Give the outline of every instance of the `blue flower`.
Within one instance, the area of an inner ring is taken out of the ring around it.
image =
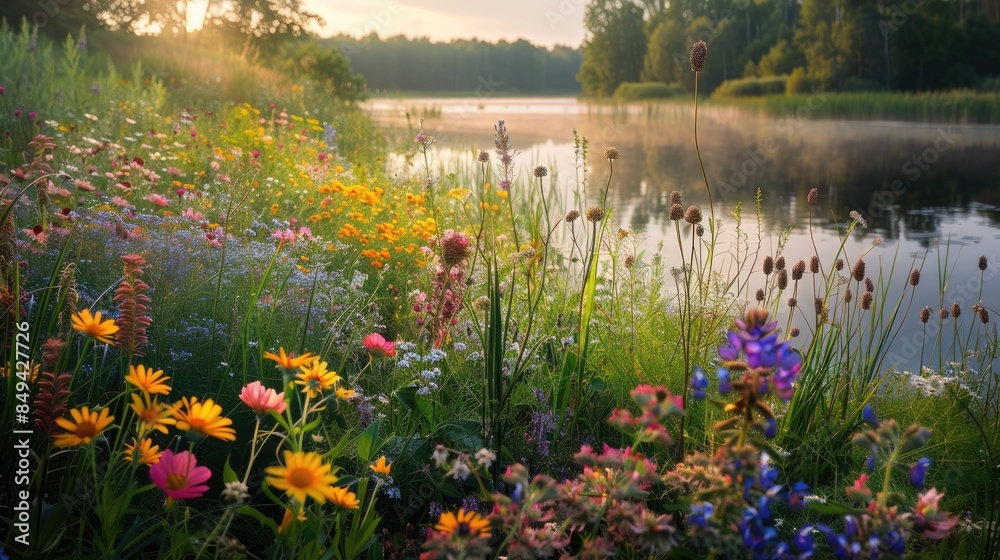
[[[775,437],[777,428],[776,424],[776,420],[773,416],[764,420],[765,424],[763,428],[764,434],[767,439],[772,439]]]
[[[728,370],[721,368],[717,370],[717,375],[719,382],[719,388],[718,390],[720,394],[728,394],[732,389],[732,384]]]
[[[881,425],[874,411],[873,407],[870,403],[866,404],[863,410],[863,419],[867,422],[872,425],[873,428],[877,428]]]
[[[911,467],[910,474],[910,481],[913,486],[919,489],[923,489],[926,473],[932,461],[927,457],[922,457]]]
[[[705,390],[708,386],[708,380],[703,371],[700,367],[696,366],[694,370],[693,377],[691,382],[693,399],[700,400],[706,398]]]
[[[700,504],[696,503],[690,506],[690,513],[687,519],[689,524],[702,528],[706,527],[707,523],[714,513],[714,506],[709,502],[704,502]]]

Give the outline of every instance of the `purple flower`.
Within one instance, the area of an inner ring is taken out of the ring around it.
[[[863,419],[870,424],[875,428],[879,428],[880,423],[874,411],[873,407],[870,403],[866,404],[863,410]]]
[[[687,520],[690,525],[702,528],[706,527],[708,521],[714,513],[714,506],[708,501],[701,503],[695,503],[690,506],[690,513]]]
[[[931,463],[931,460],[927,457],[922,457],[911,467],[910,474],[910,481],[913,486],[919,489],[923,489],[926,474]]]
[[[703,371],[700,367],[696,366],[694,370],[693,377],[691,381],[693,399],[702,400],[706,397],[705,390],[709,384],[708,380]]]
[[[728,370],[721,368],[717,370],[717,375],[719,382],[719,388],[718,390],[720,394],[728,394],[732,389],[732,384]]]

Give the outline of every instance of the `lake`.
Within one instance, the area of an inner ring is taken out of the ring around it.
[[[923,275],[899,341],[894,345],[889,361],[915,371],[920,360],[911,349],[923,334],[917,313],[926,304],[935,310],[958,300],[967,315],[980,296],[995,318],[1000,318],[1000,140],[1000,127],[950,124],[818,120],[809,117],[817,97],[780,119],[737,107],[714,105],[699,108],[699,141],[718,216],[724,217],[722,240],[734,230],[730,215],[740,201],[757,245],[752,202],[756,188],[762,189],[763,254],[774,254],[782,230],[792,228],[784,253],[790,264],[818,253],[825,263],[833,258],[851,211],[859,212],[869,227],[855,230],[845,245],[847,266],[864,253],[873,280],[887,282],[899,294],[912,267],[922,267]],[[478,149],[493,151],[493,124],[504,118],[514,147],[521,153],[515,159],[521,178],[530,177],[534,165],[548,165],[562,197],[555,212],[593,205],[607,180],[609,167],[603,149],[616,146],[622,155],[615,163],[608,204],[618,225],[645,231],[647,255],[663,240],[666,265],[679,264],[674,228],[668,217],[670,191],[681,191],[685,205],[701,204],[707,217],[705,190],[692,138],[693,107],[682,103],[589,104],[572,98],[483,98],[371,99],[364,104],[375,121],[405,137],[423,114],[425,132],[436,139],[431,166],[448,172],[473,164]],[[585,202],[573,202],[579,174],[574,165],[573,129],[590,141]],[[807,193],[814,187],[820,190],[820,203],[812,210],[813,236],[809,235]],[[941,299],[940,262],[954,272]],[[752,281],[738,297],[750,301],[763,279]],[[991,263],[982,283],[976,263],[983,254]],[[895,259],[892,276],[887,272]]]

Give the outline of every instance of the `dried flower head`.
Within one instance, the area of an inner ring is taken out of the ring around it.
[[[814,308],[817,315],[823,315],[825,310],[825,301],[820,297],[814,297]]]
[[[927,323],[930,317],[932,311],[930,307],[926,306],[920,310],[919,316],[921,323]]]
[[[489,161],[489,156],[488,152],[484,150],[480,150],[477,158],[478,162],[483,163],[488,163]]]
[[[596,206],[592,206],[586,210],[586,217],[589,221],[594,222],[599,222],[603,220],[605,216],[605,212],[603,208]]]
[[[698,41],[693,43],[690,52],[690,59],[691,69],[696,72],[699,72],[703,70],[707,59],[708,45],[703,41]]]
[[[949,318],[950,314],[949,310],[945,307],[941,307],[939,311],[939,317],[941,320],[945,320]]]
[[[611,160],[617,160],[620,154],[618,149],[614,147],[610,147],[606,149],[604,154],[606,159]]]
[[[838,271],[842,271],[844,267],[844,263],[843,259],[837,259],[835,263],[835,269]]]
[[[818,203],[818,199],[819,193],[817,188],[812,188],[809,192],[807,196],[807,201],[810,206],[814,206]]]
[[[787,288],[788,282],[788,271],[783,269],[778,272],[778,286],[779,290],[783,290]]]
[[[758,289],[756,292],[755,297],[756,301],[760,302],[764,301],[765,295],[765,293],[763,289]]]
[[[634,265],[635,259],[634,255],[630,254],[625,257],[624,262],[624,266],[628,269],[632,269]]]
[[[684,209],[682,205],[678,203],[671,204],[669,215],[670,220],[674,221],[678,221],[684,218]]]
[[[920,273],[919,269],[913,269],[910,274],[909,279],[909,284],[915,287],[919,285],[920,279]]]
[[[765,275],[769,275],[773,272],[774,266],[774,259],[770,256],[766,256],[763,261],[762,269]]]
[[[989,324],[989,314],[987,308],[983,305],[981,301],[977,304],[976,309],[978,315],[980,319],[983,324]]]
[[[819,260],[818,256],[812,256],[810,260],[809,269],[812,274],[816,274],[820,272],[819,265]]]
[[[865,269],[866,265],[863,259],[858,259],[852,270],[852,275],[855,281],[860,282],[865,279]]]
[[[800,280],[804,274],[806,266],[805,262],[802,260],[796,262],[792,269],[792,280]]]
[[[952,305],[951,312],[952,317],[956,319],[960,317],[961,313],[961,308],[959,303],[955,301]]]
[[[698,237],[703,237],[705,230],[703,225],[699,224],[695,227],[695,232]]]
[[[869,310],[872,304],[873,296],[872,292],[867,291],[863,293],[861,300],[861,307],[865,310]]]
[[[465,234],[452,230],[446,230],[439,241],[442,253],[442,257],[447,267],[453,267],[464,261],[469,254],[469,239]]]
[[[685,217],[685,221],[691,224],[699,224],[702,220],[702,213],[700,209],[697,205],[693,205],[688,208]]]
[[[786,261],[784,257],[783,256],[779,256],[775,261],[775,269],[779,271],[784,270],[786,265]]]
[[[870,292],[874,292],[874,285],[872,281],[869,277],[866,277],[864,281],[865,283],[866,291]]]
[[[787,304],[789,308],[795,308],[797,305],[797,299],[794,297],[792,297],[788,299]]]
[[[791,338],[793,338],[798,337],[800,333],[800,329],[797,327],[792,327],[789,332]]]
[[[987,259],[985,255],[981,255],[978,260],[978,267],[980,271],[985,271],[988,265],[988,263]]]
[[[846,303],[850,303],[850,302],[853,298],[853,292],[849,289],[851,288],[847,288],[844,297],[844,302]]]
[[[544,166],[536,166],[533,171],[534,177],[538,178],[542,178],[548,176],[548,169]]]
[[[682,204],[681,193],[675,190],[670,192],[669,201],[671,206],[676,205],[674,204],[680,205]]]
[[[568,223],[572,223],[580,217],[580,211],[573,209],[568,211],[565,217],[565,221]]]

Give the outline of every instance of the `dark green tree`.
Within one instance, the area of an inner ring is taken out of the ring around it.
[[[583,60],[578,77],[586,95],[601,97],[611,95],[621,82],[639,81],[646,52],[646,38],[644,32],[644,8],[631,0],[595,0],[587,6],[584,22],[589,34],[583,45]]]

